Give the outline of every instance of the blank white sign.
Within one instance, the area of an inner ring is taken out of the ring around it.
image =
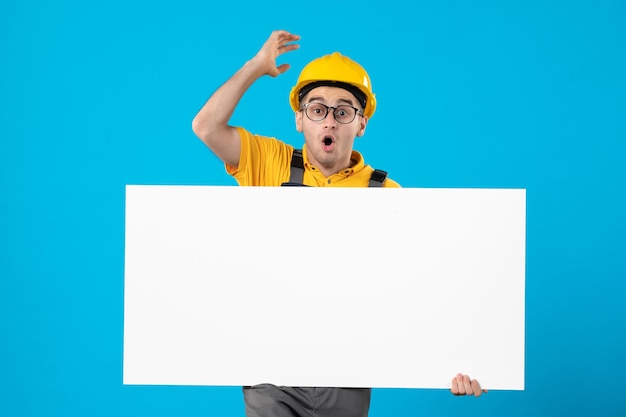
[[[459,372],[470,374],[488,389],[524,389],[525,189],[398,189],[279,187],[137,186],[126,186],[124,384],[142,384],[239,386],[266,383],[294,386],[449,388],[452,377]]]

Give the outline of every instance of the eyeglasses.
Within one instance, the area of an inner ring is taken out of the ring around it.
[[[342,105],[334,107],[314,102],[316,103],[306,103],[301,106],[301,110],[303,110],[308,118],[312,121],[323,121],[327,116],[331,108],[333,111],[333,116],[338,123],[345,124],[351,123],[355,118],[357,114],[363,115],[363,111],[348,105]]]

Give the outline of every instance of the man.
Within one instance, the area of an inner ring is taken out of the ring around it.
[[[265,75],[278,76],[289,68],[288,64],[276,65],[276,58],[282,54],[298,49],[299,36],[283,31],[275,31],[253,58],[249,61],[212,95],[193,120],[193,131],[225,164],[228,172],[235,177],[240,185],[265,186],[294,185],[364,187],[370,186],[399,187],[397,183],[365,164],[361,154],[353,150],[355,138],[363,135],[369,120],[377,106],[368,75],[359,64],[337,53],[314,60],[304,68],[290,95],[290,102],[295,114],[296,129],[304,134],[305,143],[301,155],[291,146],[276,139],[254,135],[244,129],[230,126],[228,122],[245,91],[259,78]],[[337,417],[366,417],[369,409],[370,389],[276,387],[269,384],[243,388],[247,417],[298,417],[302,416]],[[477,380],[472,380],[466,375],[458,374],[452,381],[452,394],[481,396],[483,391]]]

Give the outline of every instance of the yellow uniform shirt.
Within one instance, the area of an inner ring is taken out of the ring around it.
[[[241,148],[239,166],[235,167],[226,164],[227,172],[234,177],[240,186],[278,186],[290,180],[291,162],[294,147],[276,139],[252,134],[243,128],[237,128],[241,139]],[[303,180],[303,185],[325,187],[367,187],[372,173],[375,169],[365,164],[361,154],[354,150],[352,154],[352,166],[326,178],[319,169],[308,162],[306,147],[304,145],[303,150],[304,169]],[[400,187],[398,183],[387,178],[382,187]]]

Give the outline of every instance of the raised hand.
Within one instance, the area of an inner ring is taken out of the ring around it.
[[[283,73],[289,69],[290,65],[285,63],[277,66],[276,60],[281,55],[299,48],[299,44],[292,43],[301,39],[299,35],[292,34],[283,30],[278,30],[273,32],[252,60],[251,60],[261,73],[275,77]]]

